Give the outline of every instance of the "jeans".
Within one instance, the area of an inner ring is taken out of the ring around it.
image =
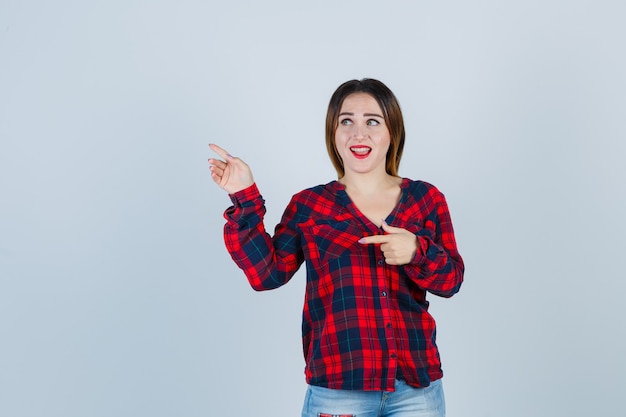
[[[396,380],[394,392],[337,390],[314,386],[309,386],[307,390],[302,413],[302,417],[445,417],[445,401],[441,380],[432,381],[430,386],[423,388],[417,388],[407,385],[403,380]]]

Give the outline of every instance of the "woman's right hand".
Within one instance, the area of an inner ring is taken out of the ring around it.
[[[231,195],[246,188],[254,184],[253,175],[248,165],[240,159],[232,156],[226,151],[220,147],[214,144],[209,144],[209,147],[220,156],[223,160],[211,158],[208,161],[210,165],[211,176],[215,183]]]

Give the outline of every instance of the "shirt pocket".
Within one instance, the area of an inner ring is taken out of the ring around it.
[[[359,228],[353,225],[353,222],[348,220],[330,219],[329,220],[319,221],[309,225],[306,239],[311,245],[311,250],[316,252],[319,259],[327,261],[333,259],[349,256],[362,251],[361,245],[357,241],[363,237],[363,231]]]

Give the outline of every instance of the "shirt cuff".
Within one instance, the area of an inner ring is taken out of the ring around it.
[[[230,198],[234,206],[241,206],[248,202],[253,201],[261,197],[260,193],[255,182],[252,185],[244,189],[229,195]]]

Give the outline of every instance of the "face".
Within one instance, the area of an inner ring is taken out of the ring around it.
[[[380,171],[385,174],[386,155],[390,145],[390,135],[384,119],[382,111],[376,100],[371,95],[364,93],[355,93],[345,98],[339,113],[338,126],[335,133],[335,145],[344,165],[345,175]]]

